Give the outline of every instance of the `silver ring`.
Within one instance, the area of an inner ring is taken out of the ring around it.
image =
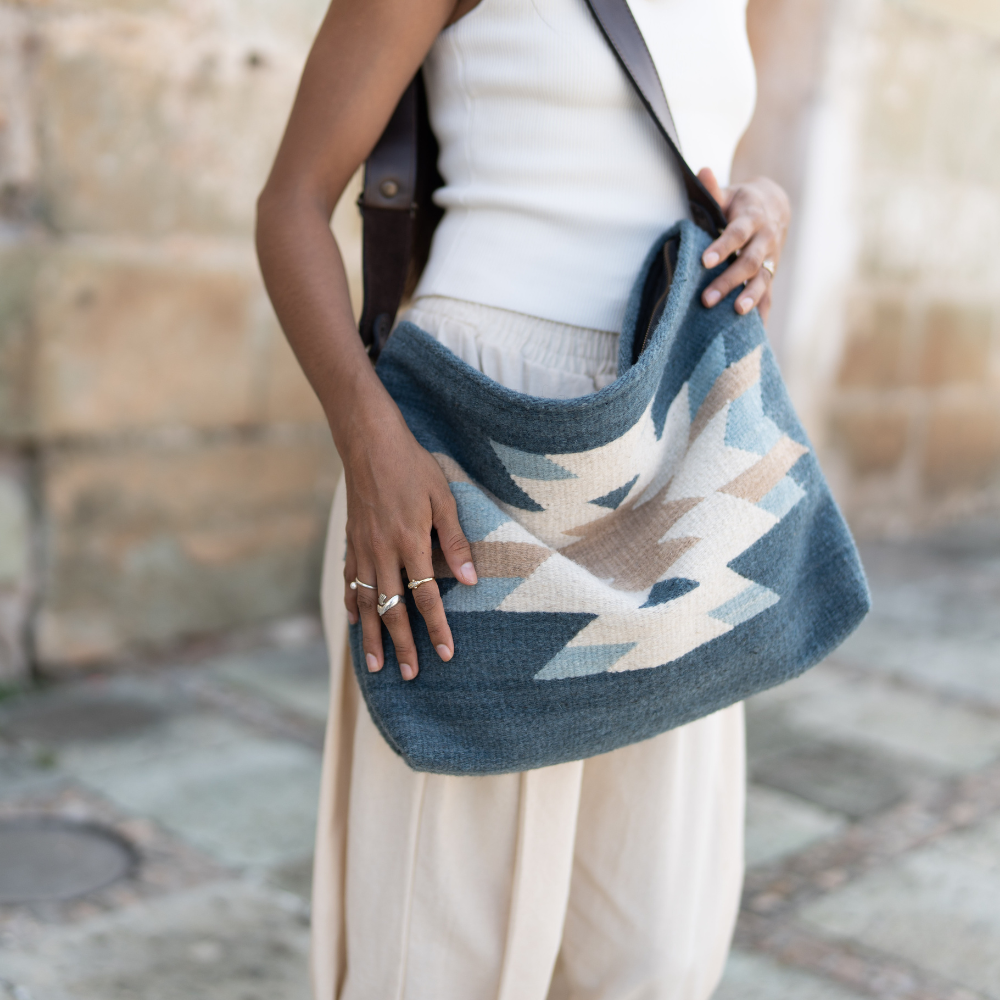
[[[776,269],[775,261],[769,258],[762,261],[761,267],[768,272],[772,279],[774,278]]]
[[[436,579],[433,576],[431,577],[418,580],[410,580],[407,585],[408,589],[412,591],[414,590],[422,584]]]
[[[380,594],[376,610],[381,618],[386,612],[397,605],[400,600],[400,595],[394,595],[388,599],[385,594]]]
[[[374,590],[377,588],[375,586],[367,584],[361,581],[356,577],[355,580],[350,583],[349,586],[351,590],[357,590],[358,586],[368,589]]]

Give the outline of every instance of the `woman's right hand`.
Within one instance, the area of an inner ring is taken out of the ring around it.
[[[352,625],[361,620],[365,658],[369,671],[380,671],[384,664],[381,624],[388,628],[403,678],[411,681],[419,671],[418,659],[404,600],[407,578],[417,580],[433,577],[431,530],[436,529],[443,556],[458,582],[473,586],[477,581],[470,545],[461,528],[453,495],[438,463],[414,438],[397,407],[383,391],[359,415],[342,449],[348,508],[345,572],[345,602]],[[454,644],[436,581],[432,579],[413,590],[414,602],[425,621],[432,644],[443,662],[453,658]],[[400,595],[400,601],[380,618],[377,608],[379,594]],[[371,586],[350,590],[350,583],[356,579]]]

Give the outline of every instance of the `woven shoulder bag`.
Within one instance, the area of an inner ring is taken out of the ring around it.
[[[450,484],[480,579],[472,588],[457,583],[438,551],[433,565],[456,644],[452,662],[439,662],[409,591],[405,601],[422,668],[414,682],[402,681],[387,633],[385,670],[370,674],[364,664],[360,625],[351,626],[352,661],[368,710],[387,742],[415,770],[462,775],[514,772],[589,757],[657,735],[788,680],[824,658],[861,622],[871,602],[857,551],[787,394],[757,311],[739,317],[728,300],[709,311],[699,301],[703,289],[729,262],[706,271],[700,255],[726,224],[721,210],[680,155],[672,119],[652,60],[625,0],[587,0],[594,17],[679,164],[692,214],[657,240],[635,282],[621,336],[618,379],[597,393],[569,400],[544,399],[511,391],[479,373],[413,324],[404,322],[388,335],[408,278],[426,248],[435,155],[418,74],[367,164],[362,207],[364,222],[365,307],[360,332],[377,360],[376,371],[420,443],[436,457]]]

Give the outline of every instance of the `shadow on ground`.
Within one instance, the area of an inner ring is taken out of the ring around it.
[[[306,1000],[309,878],[326,692],[324,648],[309,643],[289,648],[256,650],[133,675],[90,678],[9,699],[0,706],[0,995],[21,1000],[191,1000]],[[872,616],[836,655],[797,680],[748,703],[750,770],[746,892],[735,947],[716,1000],[947,1000],[1000,999],[1000,540],[1000,524],[986,522],[917,542],[870,544],[863,551],[875,598]],[[48,842],[45,866],[8,865],[4,855]]]

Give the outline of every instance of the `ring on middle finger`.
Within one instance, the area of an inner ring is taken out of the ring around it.
[[[381,617],[389,610],[397,605],[400,600],[400,595],[394,595],[388,599],[385,594],[380,593],[376,610]]]

